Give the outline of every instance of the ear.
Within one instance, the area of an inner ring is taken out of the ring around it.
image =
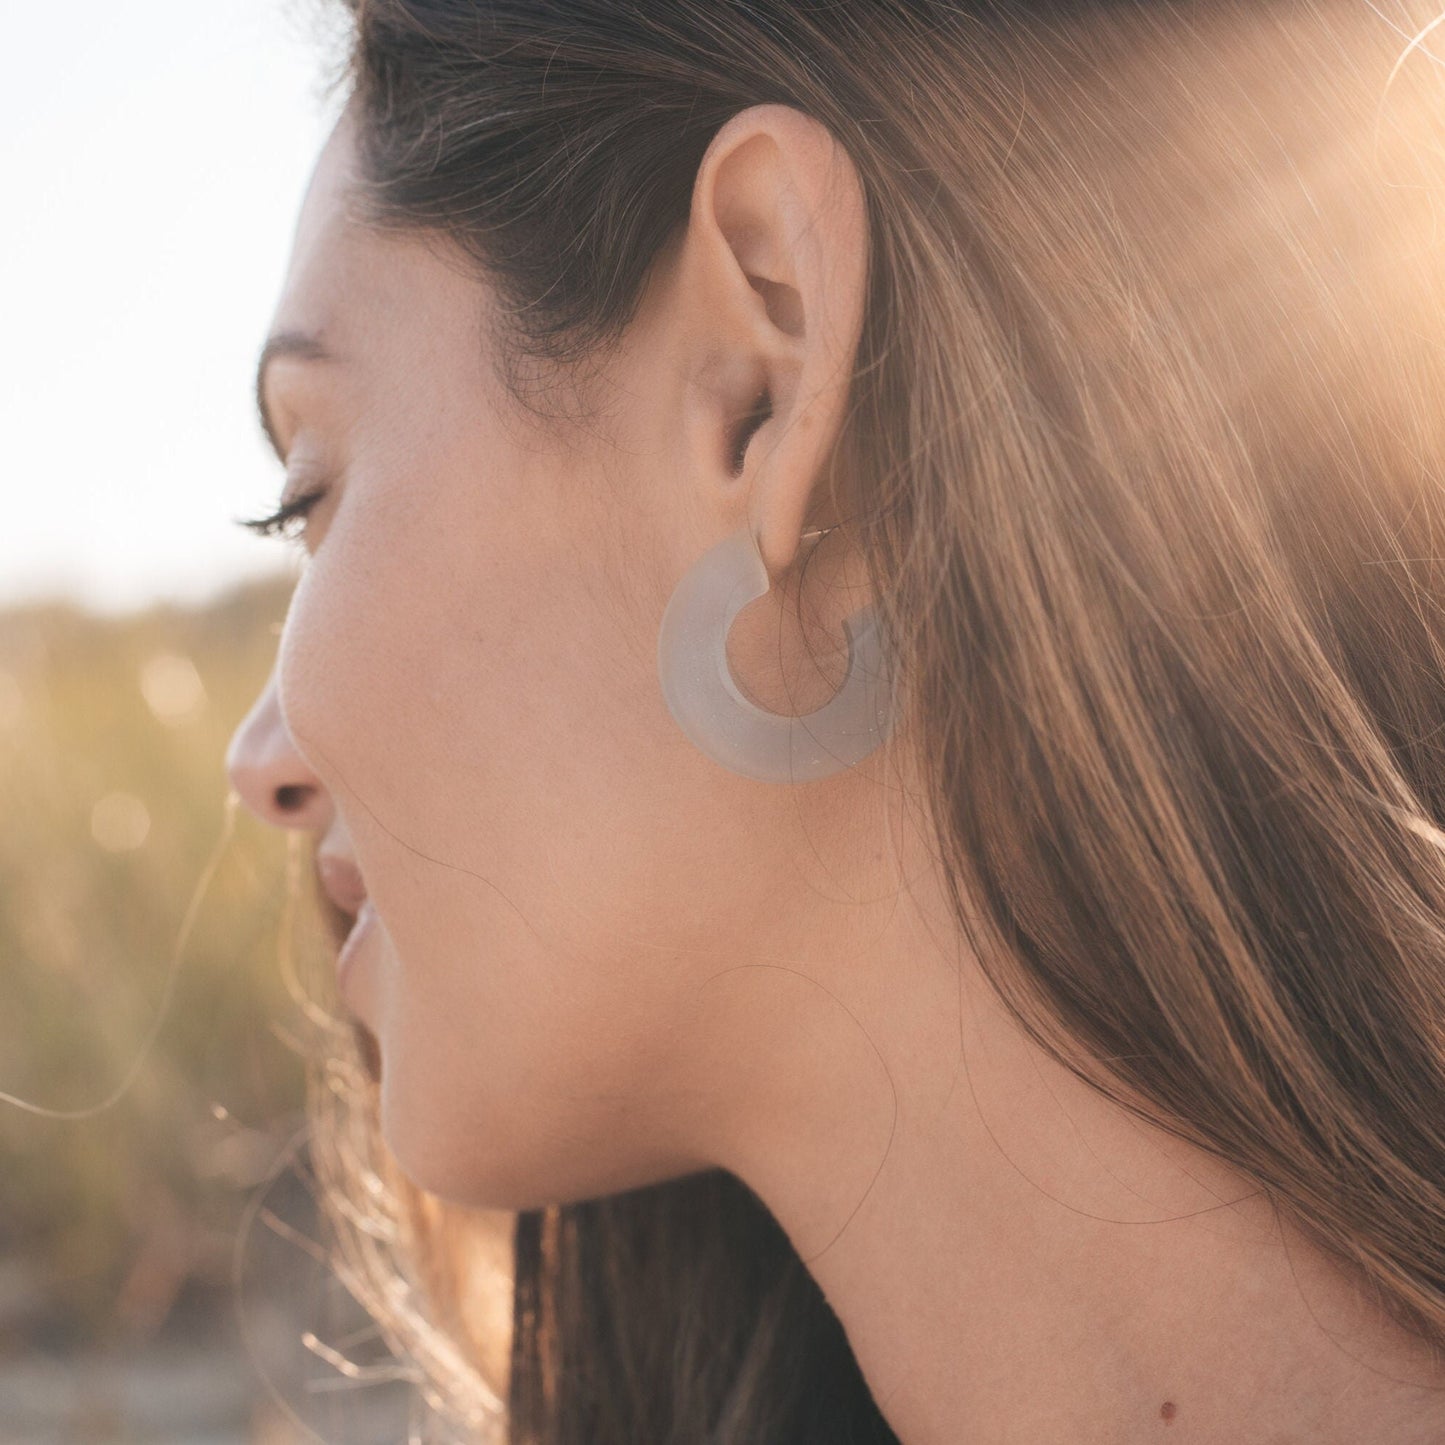
[[[695,322],[689,341],[695,393],[689,419],[701,427],[702,481],[730,511],[745,499],[747,519],[772,577],[786,571],[798,553],[805,517],[842,427],[863,314],[869,238],[863,192],[851,158],[824,125],[793,107],[766,103],[733,115],[716,134],[699,164],[681,256],[682,295]]]

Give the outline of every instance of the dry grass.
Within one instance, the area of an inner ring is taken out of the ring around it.
[[[268,673],[291,582],[281,579],[239,590],[200,610],[161,608],[123,618],[102,618],[56,603],[0,614],[0,963],[5,985],[0,1021],[0,1091],[50,1110],[83,1110],[109,1097],[130,1073],[158,1014],[183,920],[224,827],[226,742]],[[201,900],[159,1031],[131,1086],[113,1106],[89,1118],[56,1119],[0,1102],[0,1258],[11,1286],[0,1289],[0,1330],[13,1336],[36,1323],[35,1309],[21,1318],[19,1301],[38,1295],[40,1317],[80,1340],[155,1333],[186,1288],[229,1284],[237,1225],[248,1200],[301,1122],[303,1070],[286,1037],[295,1006],[278,967],[277,931],[283,900],[285,842],[243,815]]]

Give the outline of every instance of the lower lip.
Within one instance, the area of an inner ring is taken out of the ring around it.
[[[346,978],[368,935],[373,931],[376,916],[369,898],[362,902],[352,927],[341,948],[336,961],[338,988],[343,987]]]

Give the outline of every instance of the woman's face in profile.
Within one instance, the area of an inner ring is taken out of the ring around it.
[[[320,854],[355,861],[377,916],[344,976],[344,1001],[377,1036],[382,1062],[382,1125],[390,1146],[415,1180],[445,1196],[510,1208],[634,1187],[709,1166],[735,1118],[771,1108],[760,1063],[770,1043],[755,976],[719,976],[741,961],[786,956],[803,921],[785,903],[794,887],[838,889],[841,853],[829,853],[823,796],[737,779],[697,752],[668,715],[656,674],[657,625],[673,584],[719,534],[687,481],[728,458],[698,455],[713,433],[689,421],[690,330],[646,304],[607,371],[587,423],[535,423],[507,397],[485,338],[489,289],[433,240],[383,234],[347,218],[352,138],[345,118],[323,152],[305,202],[270,335],[291,337],[266,368],[264,402],[292,497],[320,493],[305,522],[306,565],[289,610],[273,679],[232,743],[231,773],[245,801],[268,820],[313,831]],[[756,652],[778,651],[763,619]]]

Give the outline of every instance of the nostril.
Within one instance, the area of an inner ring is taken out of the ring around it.
[[[283,812],[295,812],[305,806],[313,790],[305,785],[280,785],[275,790],[274,795],[276,806]]]

